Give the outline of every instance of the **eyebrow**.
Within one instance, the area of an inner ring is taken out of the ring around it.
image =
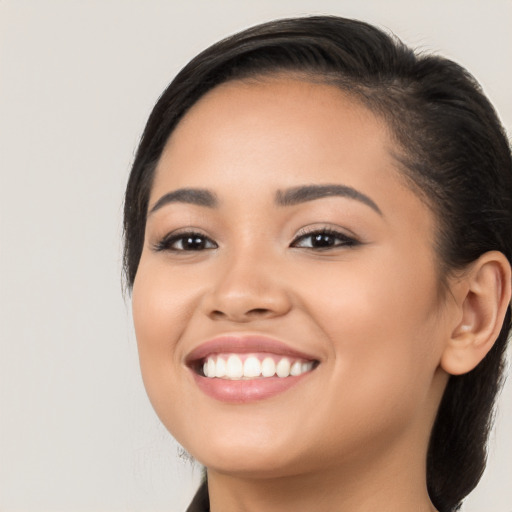
[[[297,187],[276,192],[276,203],[281,206],[290,206],[305,202],[328,197],[338,196],[356,200],[368,206],[381,215],[383,215],[379,207],[371,198],[351,187],[337,184],[328,184],[324,185],[310,185]]]
[[[218,201],[216,195],[212,192],[206,189],[190,188],[182,188],[168,193],[159,198],[149,212],[149,215],[153,213],[168,204],[177,202],[182,203],[187,203],[210,208],[214,208],[218,206]]]
[[[291,206],[305,202],[334,196],[343,197],[356,200],[368,206],[381,215],[382,212],[376,203],[370,198],[352,187],[336,184],[329,184],[325,185],[310,185],[291,188],[283,191],[279,190],[276,194],[276,203],[280,206]],[[174,203],[187,203],[210,208],[214,208],[218,207],[218,200],[216,195],[212,192],[206,189],[192,188],[182,188],[168,193],[159,198],[149,212],[150,215],[167,204]]]

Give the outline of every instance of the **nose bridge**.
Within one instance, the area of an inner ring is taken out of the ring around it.
[[[257,244],[245,243],[227,252],[218,268],[218,272],[213,281],[213,285],[207,301],[207,313],[214,318],[230,319],[234,321],[248,321],[256,317],[270,317],[284,314],[289,310],[290,304],[287,291],[278,277],[279,273],[278,257],[267,247]]]

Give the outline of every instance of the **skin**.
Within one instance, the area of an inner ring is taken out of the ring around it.
[[[150,197],[150,210],[162,196],[183,187],[209,189],[219,201],[215,208],[182,202],[170,202],[148,215],[145,243],[133,290],[133,311],[143,379],[152,404],[170,433],[207,468],[212,512],[312,510],[403,512],[434,510],[426,490],[425,465],[428,437],[448,376],[439,365],[455,327],[461,322],[460,287],[442,294],[433,244],[435,221],[431,210],[405,185],[391,153],[397,151],[385,123],[335,87],[280,77],[258,81],[226,83],[209,92],[193,106],[172,134],[160,159]],[[242,404],[223,403],[202,393],[184,361],[191,350],[215,336],[231,333],[268,335],[314,356],[321,364],[294,387],[268,399]],[[336,184],[352,187],[373,200],[380,212],[355,198],[332,196],[288,206],[276,205],[275,192],[310,184]],[[203,250],[189,251],[155,248],[168,233],[192,228],[214,243]],[[328,228],[358,241],[321,250],[310,246],[311,239],[297,238],[308,231]]]

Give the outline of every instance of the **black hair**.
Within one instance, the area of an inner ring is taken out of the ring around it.
[[[170,134],[191,106],[216,85],[232,80],[286,73],[299,74],[302,79],[334,84],[386,120],[397,143],[397,162],[411,187],[431,208],[437,219],[436,251],[440,265],[440,277],[462,269],[489,250],[499,250],[512,262],[512,162],[509,142],[496,114],[477,82],[464,68],[440,56],[417,53],[392,36],[364,22],[328,16],[276,20],[254,27],[214,44],[188,63],[163,93],[150,115],[138,148],[127,186],[124,211],[124,267],[128,287],[133,286],[143,246],[149,196],[155,168]],[[484,360],[471,372],[450,378],[441,402],[431,436],[427,459],[427,482],[430,498],[440,512],[451,512],[459,509],[463,499],[478,483],[485,467],[487,441],[492,422],[495,399],[502,383],[507,339],[510,330],[511,313],[509,307],[498,339]]]

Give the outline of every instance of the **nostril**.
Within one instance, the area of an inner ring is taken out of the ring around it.
[[[220,310],[214,310],[210,312],[210,317],[215,320],[225,320],[229,318],[235,321],[241,322],[248,321],[255,318],[261,317],[265,317],[272,314],[272,310],[265,308],[254,308],[249,310],[240,312],[241,313],[232,312],[228,313]]]
[[[215,319],[222,319],[227,317],[227,315],[223,312],[219,310],[215,310],[211,312],[211,317]]]
[[[248,315],[259,316],[268,314],[270,311],[269,309],[263,308],[256,308],[249,310],[246,314]]]

